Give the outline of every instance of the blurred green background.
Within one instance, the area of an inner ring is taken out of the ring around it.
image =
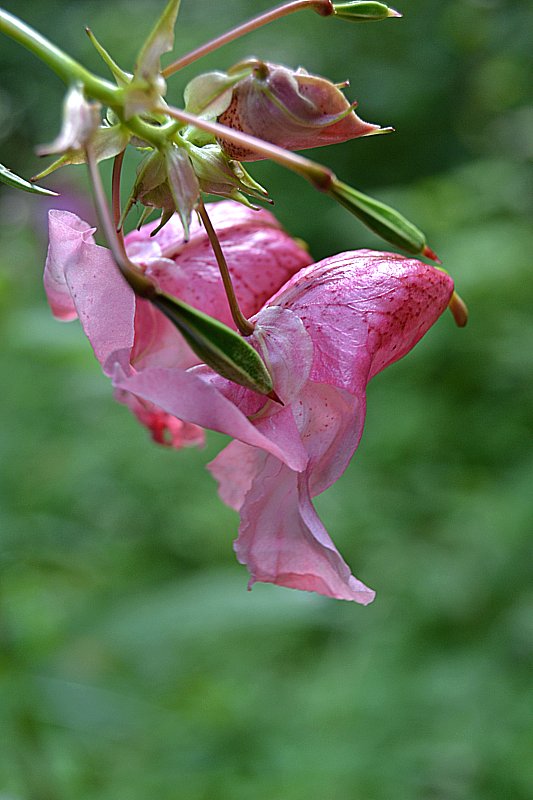
[[[448,313],[408,358],[379,376],[369,388],[367,426],[360,449],[342,480],[317,501],[320,513],[354,572],[379,593],[369,608],[262,585],[246,592],[247,572],[235,562],[231,546],[238,518],[218,500],[214,483],[202,467],[223,445],[223,436],[211,435],[206,450],[177,453],[157,447],[112,395],[77,324],[59,325],[48,312],[40,282],[46,247],[46,201],[7,189],[0,196],[1,473],[0,480],[0,798],[9,800],[529,800],[533,795],[531,650],[533,634],[530,533],[533,527],[532,476],[533,124],[531,39],[533,8],[528,0],[404,0],[402,20],[355,26],[305,13],[285,19],[205,59],[204,68],[227,67],[248,54],[308,69],[337,81],[349,78],[362,118],[397,128],[394,135],[364,139],[314,153],[347,181],[393,204],[424,229],[470,307],[470,324],[459,331]],[[64,87],[26,51],[3,39],[0,49],[0,160],[27,177],[39,170],[34,146],[55,138]],[[127,68],[163,2],[6,0],[5,5],[96,71],[102,69],[82,29],[87,24]],[[288,229],[308,241],[317,258],[339,250],[383,245],[340,208],[277,166],[260,163],[251,172],[271,188],[278,214]],[[266,0],[183,0],[175,51],[181,53],[268,6]],[[48,185],[63,191],[59,203],[93,220],[82,167],[48,178]],[[196,66],[171,79],[169,96],[177,103]]]

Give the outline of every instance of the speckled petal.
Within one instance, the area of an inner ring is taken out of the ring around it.
[[[335,255],[300,271],[273,297],[269,303],[289,308],[300,317],[314,344],[315,351],[311,380],[335,385],[361,395],[371,377],[406,354],[417,343],[446,308],[453,290],[453,282],[446,273],[420,261],[395,254],[366,250],[360,250]]]

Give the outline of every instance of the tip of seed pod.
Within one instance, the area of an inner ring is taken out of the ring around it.
[[[427,246],[425,246],[422,252],[422,255],[438,264],[442,264],[442,262],[437,255],[432,249]]]
[[[448,306],[454,318],[455,322],[458,327],[465,327],[468,321],[468,309],[465,303],[456,291],[454,291],[451,298]]]
[[[394,9],[389,7],[387,16],[390,18],[394,17],[397,18],[401,18],[403,15],[401,13]]]
[[[284,406],[284,405],[283,401],[282,401],[274,390],[273,390],[266,396],[270,399],[271,399],[277,403],[282,406]]]

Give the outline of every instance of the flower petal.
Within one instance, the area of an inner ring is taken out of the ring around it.
[[[100,363],[104,367],[112,353],[125,352],[128,356],[134,341],[134,323],[135,301],[133,293],[120,274],[109,251],[95,244],[90,227],[71,212],[49,211],[50,242],[44,278],[46,291],[54,314],[65,320],[70,320],[78,317]]]
[[[361,396],[370,378],[390,364],[404,356],[421,338],[446,308],[453,290],[453,282],[445,272],[412,258],[408,258],[392,253],[361,250],[333,256],[300,271],[270,300],[271,304],[289,308],[301,318],[314,344],[314,361],[310,379],[319,383],[328,383],[344,388]]]
[[[268,451],[292,468],[301,469],[301,454],[286,451],[272,440],[260,432],[236,406],[229,400],[205,377],[190,371],[160,368],[149,368],[137,373],[126,374],[123,365],[116,363],[113,379],[115,388],[130,392],[174,416],[205,428],[221,432],[247,443]]]
[[[380,126],[364,122],[354,112],[351,105],[336,85],[324,78],[309,74],[302,70],[295,71],[281,65],[257,62],[257,69],[234,86],[232,101],[218,119],[220,123],[252,135],[290,150],[297,150],[342,142],[381,131]],[[262,158],[249,149],[221,141],[222,147],[230,157],[242,161],[254,161]]]
[[[311,503],[305,474],[297,474],[271,455],[255,452],[244,462],[255,471],[248,487],[241,484],[241,497],[236,486],[231,496],[225,486],[221,491],[223,498],[240,504],[241,523],[235,549],[239,561],[247,566],[251,574],[250,586],[257,581],[273,583],[281,586],[314,592],[339,599],[352,600],[366,605],[374,599],[374,592],[352,576],[348,567],[339,554],[318,517]],[[228,475],[239,475],[238,464],[245,450],[242,446],[231,446],[221,453],[210,466],[211,471],[224,482]]]
[[[231,274],[238,302],[244,315],[250,317],[296,272],[311,261],[309,254],[280,228],[273,216],[267,211],[254,211],[232,201],[222,201],[208,205],[209,214],[216,231]],[[126,244],[128,253],[135,262],[144,266],[146,273],[156,281],[162,290],[177,297],[235,329],[217,264],[206,231],[193,218],[190,228],[190,240],[185,244],[179,223],[174,217],[156,237],[150,238],[155,222],[145,226],[139,231],[127,235]]]

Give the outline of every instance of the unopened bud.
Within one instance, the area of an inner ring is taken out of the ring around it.
[[[354,104],[350,104],[336,85],[325,78],[309,74],[304,69],[292,70],[284,66],[256,61],[249,61],[238,65],[229,72],[252,67],[250,74],[238,81],[233,88],[231,103],[217,119],[220,123],[229,127],[260,138],[289,150],[298,150],[342,142],[351,139],[383,131],[380,126],[366,123],[353,112]],[[221,146],[230,157],[242,161],[258,160],[264,157],[251,150],[221,140]]]
[[[198,200],[200,188],[190,160],[185,150],[173,145],[163,152],[155,151],[147,156],[140,166],[134,186],[118,227],[122,227],[127,214],[136,201],[150,208],[158,208],[162,210],[161,224],[157,231],[170,219],[175,211],[179,214],[184,229],[185,239],[188,239],[190,221],[192,212]]]
[[[333,3],[334,15],[342,19],[357,22],[378,21],[393,17],[401,17],[402,15],[397,11],[380,2],[362,2],[354,1],[352,2],[345,2]]]
[[[241,192],[257,199],[264,199],[269,196],[267,190],[254,180],[239,162],[230,159],[222,150],[218,144],[209,144],[199,148],[189,143],[187,150],[202,191],[229,198],[238,199]]]
[[[390,243],[416,255],[429,255],[431,251],[427,248],[425,236],[420,230],[395,210],[389,206],[363,194],[334,178],[327,192],[336,200],[362,221],[368,228]]]
[[[189,228],[192,212],[196,205],[200,194],[200,187],[189,157],[185,150],[173,145],[165,151],[165,159],[168,184],[175,207],[183,225],[185,242],[189,237]]]
[[[169,295],[159,293],[151,300],[179,330],[198,357],[206,364],[224,377],[238,384],[264,395],[272,396],[273,388],[271,377],[263,361],[259,355],[243,337],[219,321]]]

